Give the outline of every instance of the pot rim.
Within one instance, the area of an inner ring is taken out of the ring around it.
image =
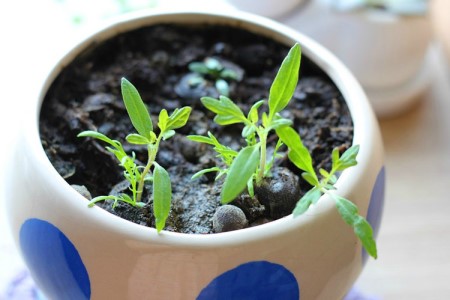
[[[116,34],[147,25],[168,22],[172,23],[213,24],[234,25],[272,38],[287,45],[299,40],[303,53],[323,70],[331,79],[341,92],[349,108],[354,127],[353,144],[362,144],[358,157],[358,165],[342,172],[336,184],[339,195],[347,195],[357,186],[370,158],[372,149],[378,132],[375,118],[367,98],[360,85],[346,67],[330,52],[308,37],[286,26],[266,18],[243,12],[236,11],[214,12],[199,10],[183,10],[157,11],[153,10],[127,14],[116,19],[87,37],[64,56],[52,70],[41,85],[39,100],[34,103],[25,125],[26,137],[32,159],[38,163],[54,188],[63,189],[63,194],[68,198],[67,209],[74,208],[78,211],[85,209],[89,219],[94,219],[99,226],[127,236],[127,240],[137,240],[164,245],[175,245],[196,248],[229,246],[256,241],[288,232],[294,233],[299,227],[314,221],[314,215],[326,213],[335,213],[336,209],[333,201],[326,195],[303,215],[295,218],[290,215],[262,225],[229,232],[210,234],[189,234],[163,231],[159,235],[155,229],[136,224],[114,215],[98,207],[88,208],[86,199],[73,189],[57,172],[47,157],[41,144],[39,132],[39,116],[43,100],[50,86],[60,71],[85,49]]]

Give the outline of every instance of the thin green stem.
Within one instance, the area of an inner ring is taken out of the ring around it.
[[[148,159],[147,164],[142,173],[141,172],[141,177],[138,186],[136,203],[141,202],[141,200],[143,192],[144,184],[146,175],[148,174],[156,158],[156,155],[158,151],[160,142],[162,138],[162,131],[159,135],[155,144],[150,144],[147,146],[148,150]]]
[[[257,173],[256,183],[259,184],[264,177],[266,163],[267,149],[266,142],[267,144],[267,137],[268,133],[265,130],[261,132],[258,129],[258,135],[260,139],[261,148],[260,153],[260,166],[258,174]]]

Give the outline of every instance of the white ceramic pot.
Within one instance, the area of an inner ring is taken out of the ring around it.
[[[94,42],[100,42],[118,33],[161,22],[215,24],[226,24],[247,29],[273,38],[289,46],[297,41],[303,46],[303,53],[323,69],[335,83],[347,101],[354,123],[354,143],[360,145],[359,164],[343,172],[337,183],[339,193],[355,202],[377,231],[384,195],[384,176],[382,142],[376,120],[365,95],[354,77],[333,55],[307,37],[273,21],[243,13],[219,14],[196,12],[165,13],[135,15],[112,25],[96,33],[77,46],[60,61],[45,81],[30,110],[22,117],[23,127],[7,173],[7,211],[14,237],[34,279],[45,294],[51,299],[226,299],[232,292],[248,299],[341,299],[352,285],[363,267],[366,255],[351,229],[341,219],[332,200],[324,197],[304,215],[295,219],[289,216],[267,224],[232,232],[207,235],[190,235],[163,231],[158,235],[155,229],[141,226],[119,218],[97,207],[88,208],[85,200],[60,177],[47,158],[41,145],[37,124],[41,103],[49,87],[63,67],[72,62],[76,56]]]
[[[373,9],[350,11],[339,11],[334,6],[334,0],[315,0],[307,3],[298,15],[294,17],[289,17],[283,22],[293,27],[297,28],[317,41],[333,52],[353,73],[367,92],[377,114],[381,116],[392,115],[409,107],[413,98],[428,85],[429,81],[426,63],[427,54],[432,37],[431,26],[427,15],[415,16],[404,16]]]

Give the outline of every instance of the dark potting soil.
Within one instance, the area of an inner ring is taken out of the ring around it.
[[[158,113],[163,108],[170,110],[187,105],[193,108],[189,122],[171,139],[162,143],[156,160],[170,173],[173,188],[172,206],[166,229],[186,233],[213,233],[212,216],[220,205],[220,190],[223,180],[214,181],[215,174],[210,173],[197,180],[191,180],[191,176],[200,170],[222,164],[209,146],[192,142],[186,139],[187,134],[205,135],[210,130],[223,144],[236,148],[245,144],[240,134],[242,129],[241,125],[219,126],[212,122],[213,115],[202,107],[199,97],[207,95],[215,97],[219,95],[211,78],[199,85],[191,85],[187,79],[192,75],[188,68],[188,63],[213,57],[243,76],[241,81],[230,80],[230,98],[237,102],[246,114],[254,102],[267,98],[271,83],[289,48],[264,37],[238,29],[222,26],[180,26],[167,24],[147,27],[123,34],[102,43],[94,43],[63,70],[51,86],[44,100],[40,117],[40,131],[42,144],[55,169],[71,184],[84,185],[94,197],[126,191],[121,169],[113,155],[105,150],[103,143],[96,140],[76,137],[83,130],[97,130],[121,142],[128,153],[134,152],[138,161],[145,162],[147,153],[145,147],[127,144],[124,140],[127,134],[134,132],[121,98],[120,81],[123,76],[135,85],[151,111],[153,121],[156,125]],[[353,126],[348,109],[340,93],[328,77],[308,58],[303,56],[298,87],[290,104],[282,113],[283,117],[291,119],[313,157],[314,167],[330,169],[332,148],[338,147],[343,152],[352,144]],[[280,153],[285,155],[276,161],[273,176],[255,189],[256,198],[243,194],[231,204],[241,208],[247,219],[246,226],[258,225],[290,214],[296,202],[310,187],[300,177],[301,172],[286,159],[286,149],[282,148]],[[147,204],[144,208],[135,208],[121,202],[114,210],[108,202],[98,204],[108,211],[142,225],[154,226],[151,195],[144,193]],[[274,135],[269,138],[269,154],[277,139]]]

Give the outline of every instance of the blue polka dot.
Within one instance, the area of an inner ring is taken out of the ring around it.
[[[243,299],[250,300],[270,300],[275,299],[296,300],[300,299],[300,289],[296,279],[292,273],[284,267],[280,265],[264,261],[256,261],[243,264],[222,274],[216,278],[206,287],[202,291],[196,300],[208,300],[212,299],[221,300]]]
[[[380,226],[382,213],[384,205],[385,191],[385,167],[382,167],[377,177],[371,196],[370,202],[366,219],[372,225],[374,238],[376,238],[378,234]],[[362,257],[363,259],[363,263],[366,263],[368,256],[367,252],[363,249]]]
[[[22,226],[20,232],[20,246],[25,260],[36,283],[47,295],[53,299],[75,299],[77,300],[90,299],[91,291],[89,276],[78,252],[70,240],[56,227],[47,221],[36,219],[28,219]]]

